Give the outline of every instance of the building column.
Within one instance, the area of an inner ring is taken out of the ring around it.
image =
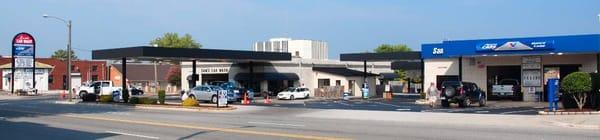
[[[600,53],[597,53],[596,56],[597,57],[596,62],[596,73],[600,73]]]
[[[367,62],[365,59],[363,62],[363,83],[362,88],[366,88],[365,87],[368,82],[367,81]],[[364,98],[364,93],[361,92],[361,96],[364,100],[365,96]]]
[[[126,59],[124,56],[122,59],[122,73],[121,71],[122,75],[121,82],[123,91],[127,91],[128,89],[126,85],[127,77]],[[122,94],[124,100],[127,100],[124,98],[128,98],[129,97],[124,95],[126,94]]]
[[[458,75],[458,80],[461,81],[462,81],[463,73],[462,68],[463,70],[463,57],[461,56],[457,59],[459,59],[459,65],[458,70],[459,68],[458,72],[459,70]]]
[[[191,89],[195,87],[196,86],[196,82],[199,78],[197,77],[200,77],[195,75],[197,75],[196,72],[196,66],[197,68],[196,63],[198,61],[194,60],[192,62],[192,79],[191,77],[192,82],[189,82],[189,88]]]
[[[254,87],[254,85],[253,87],[255,80],[254,82],[255,77],[254,70],[254,65],[252,61],[250,61],[249,64],[249,77],[248,88],[251,89]],[[255,90],[254,88],[253,91]]]
[[[424,59],[421,59],[421,82],[422,80],[421,88],[421,92],[424,93],[425,91],[425,83],[426,85],[425,80],[425,70],[424,70],[425,68],[424,63]]]

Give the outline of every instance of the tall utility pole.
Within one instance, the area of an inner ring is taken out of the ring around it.
[[[51,18],[56,19],[62,21],[67,25],[68,29],[68,36],[67,53],[67,74],[67,78],[66,83],[67,81],[68,99],[69,102],[72,101],[72,95],[73,93],[71,85],[71,60],[72,62],[71,55],[72,50],[71,47],[71,30],[72,24],[71,20],[68,20],[68,21],[58,17],[52,16],[50,16],[46,14],[44,14],[43,17],[46,18]]]

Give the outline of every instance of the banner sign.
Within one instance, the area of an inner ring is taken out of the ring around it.
[[[523,51],[544,50],[552,50],[554,49],[553,44],[554,46],[554,41],[507,41],[505,42],[495,42],[478,44],[476,47],[476,51],[479,52],[489,52],[508,51]]]

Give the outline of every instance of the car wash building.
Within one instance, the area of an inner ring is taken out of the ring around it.
[[[450,40],[439,43],[427,44],[423,44],[421,54],[424,65],[424,82],[428,87],[430,83],[435,83],[439,88],[444,81],[466,81],[476,83],[482,90],[486,91],[489,99],[496,99],[492,96],[494,85],[504,84],[501,81],[516,81],[515,91],[514,96],[518,96],[518,99],[526,101],[540,101],[545,100],[545,88],[547,79],[552,78],[560,78],[577,71],[590,72],[598,72],[600,65],[600,35],[596,34],[592,35],[576,35],[520,38],[487,39],[469,40]],[[499,93],[499,97],[507,93]]]

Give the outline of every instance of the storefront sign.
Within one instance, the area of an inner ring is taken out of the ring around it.
[[[506,42],[498,42],[488,43],[478,44],[476,47],[476,51],[479,52],[487,52],[506,51],[522,51],[543,50],[553,50],[553,42],[547,41],[532,41],[528,42],[524,41],[508,41]]]
[[[542,60],[541,56],[523,56],[522,59],[522,65],[521,63],[522,69],[522,82],[524,87],[541,87],[542,85],[542,75],[541,71],[542,65]]]
[[[442,48],[433,48],[433,50],[432,54],[436,55],[440,55],[444,54],[444,49]]]
[[[229,72],[229,68],[218,67],[214,67],[212,68],[200,68],[200,72],[205,74],[208,73],[227,73]]]
[[[27,33],[19,33],[13,38],[12,51],[12,57],[14,60],[15,68],[32,68],[34,67],[35,59],[35,42],[34,37]]]

